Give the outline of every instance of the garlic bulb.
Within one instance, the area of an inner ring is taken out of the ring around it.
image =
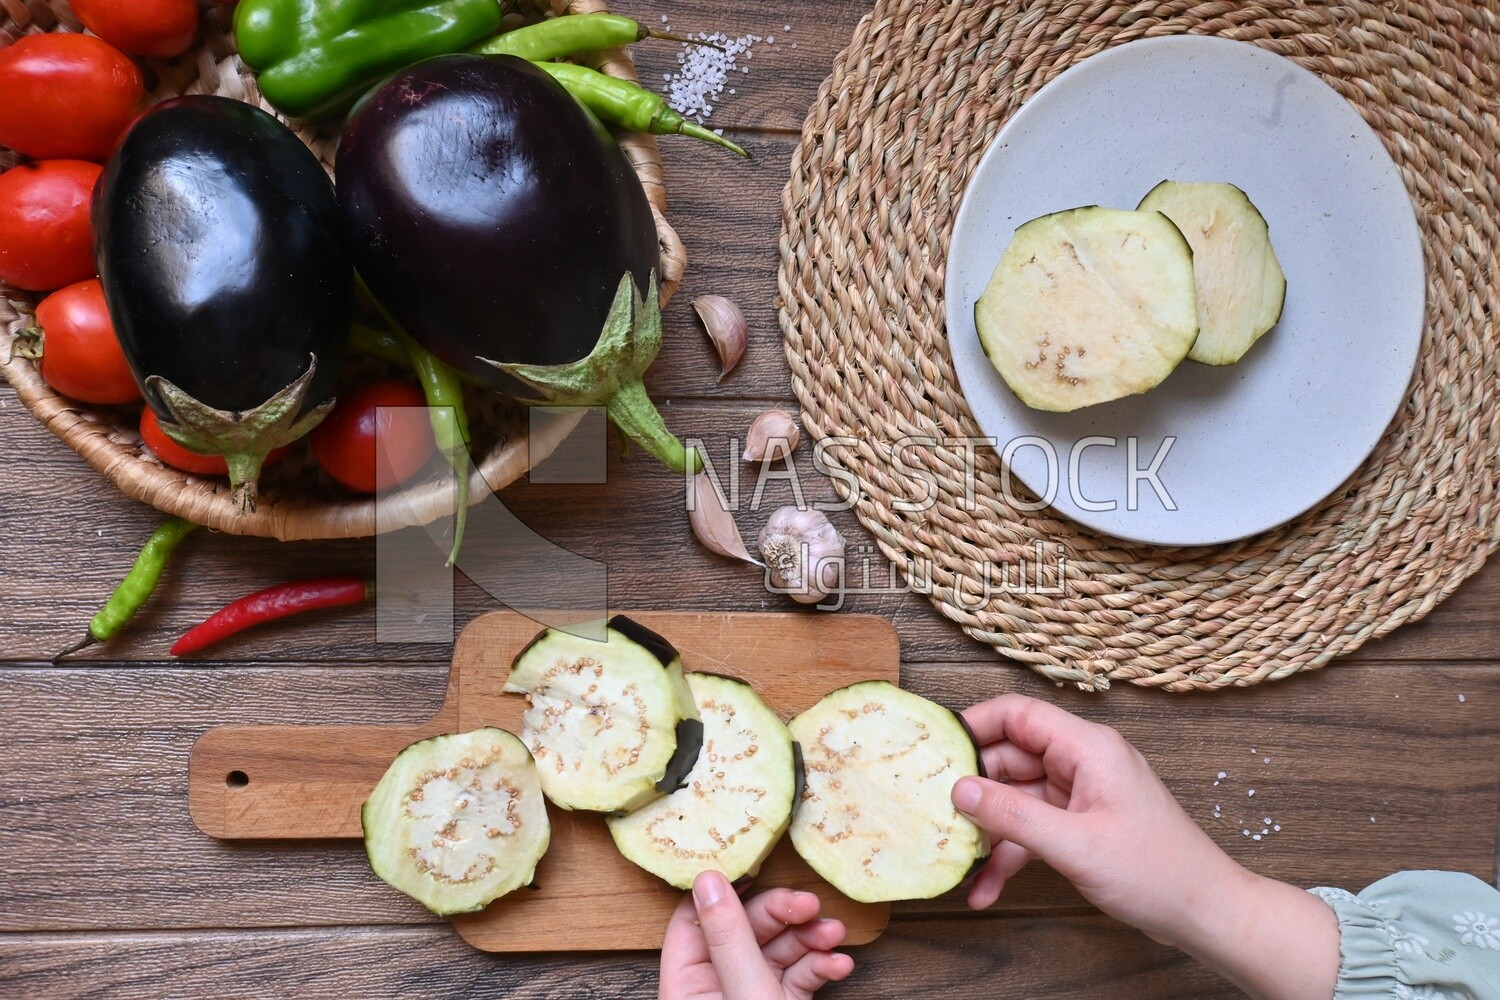
[[[763,461],[774,450],[782,457],[788,459],[799,443],[800,435],[794,418],[782,409],[773,409],[761,413],[751,424],[746,435],[743,460],[749,462]]]
[[[774,585],[800,603],[815,604],[821,602],[842,583],[845,541],[823,513],[815,510],[800,510],[794,506],[784,506],[774,512],[759,535],[758,546]]]
[[[705,295],[694,299],[693,305],[707,334],[715,346],[721,361],[720,383],[730,373],[739,362],[747,346],[748,334],[747,322],[737,304],[724,296],[714,295]]]

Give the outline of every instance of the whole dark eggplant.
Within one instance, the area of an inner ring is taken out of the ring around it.
[[[163,102],[144,114],[126,135],[102,175],[93,203],[97,263],[112,318],[131,368],[164,431],[188,448],[225,455],[241,509],[254,508],[256,479],[265,453],[301,437],[330,409],[351,321],[352,269],[340,235],[336,199],[327,174],[307,147],[274,117],[244,102],[213,96],[187,96]]]
[[[480,384],[526,398],[573,405],[604,405],[620,427],[676,470],[699,464],[666,429],[640,382],[660,346],[660,324],[654,277],[660,251],[652,213],[639,179],[608,131],[543,70],[511,56],[452,55],[423,61],[394,76],[353,110],[342,136],[335,166],[339,205],[355,268],[381,306],[427,350]]]

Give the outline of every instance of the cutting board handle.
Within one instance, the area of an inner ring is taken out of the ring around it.
[[[193,821],[203,832],[220,839],[309,839],[362,837],[360,807],[396,755],[407,745],[450,729],[441,715],[425,723],[405,725],[309,725],[223,726],[208,731],[195,743],[189,762],[189,808]]]

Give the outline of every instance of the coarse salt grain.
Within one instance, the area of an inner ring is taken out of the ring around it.
[[[1227,772],[1221,771],[1217,774],[1217,778],[1221,780],[1227,778]]]
[[[718,45],[719,49],[696,45],[685,45],[677,57],[678,71],[666,78],[666,100],[675,110],[701,124],[712,114],[714,101],[723,93],[728,74],[736,69],[748,74],[748,67],[739,65],[740,58],[749,61],[753,56],[752,46],[764,41],[769,45],[772,39],[756,35],[746,35],[733,38],[721,32],[699,32],[690,38]]]
[[[1256,789],[1249,789],[1247,793],[1247,797],[1253,797],[1256,793]]]
[[[1271,761],[1271,757],[1264,757],[1263,759],[1263,763],[1268,765]]]
[[[1281,825],[1277,824],[1273,824],[1273,831],[1278,832],[1282,830]]]
[[[1466,700],[1466,696],[1461,693],[1457,695],[1459,703],[1464,703]]]
[[[1262,834],[1254,834],[1251,839],[1255,841],[1262,841]]]

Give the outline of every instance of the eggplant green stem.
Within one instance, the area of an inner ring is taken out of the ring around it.
[[[267,455],[273,450],[299,440],[320,423],[334,405],[332,399],[302,413],[302,407],[317,370],[318,356],[310,354],[309,366],[302,375],[255,408],[243,411],[220,410],[201,402],[162,376],[153,375],[146,378],[147,389],[161,400],[171,419],[158,420],[162,430],[179,445],[202,453],[223,455],[227,463],[233,498],[243,514],[255,511],[258,474]]]
[[[645,391],[642,377],[661,349],[662,334],[660,307],[655,272],[651,275],[648,293],[644,299],[637,293],[634,277],[628,272],[622,277],[596,346],[587,357],[573,363],[547,366],[484,361],[533,388],[550,404],[572,406],[602,406],[619,429],[676,472],[695,474],[703,467],[697,451],[685,447],[667,428]]]
[[[687,447],[667,429],[659,412],[650,399],[642,382],[636,381],[625,384],[605,402],[605,409],[610,419],[628,439],[633,440],[669,468],[680,474],[687,474],[690,465],[693,476],[702,470],[701,460],[695,450]]]

